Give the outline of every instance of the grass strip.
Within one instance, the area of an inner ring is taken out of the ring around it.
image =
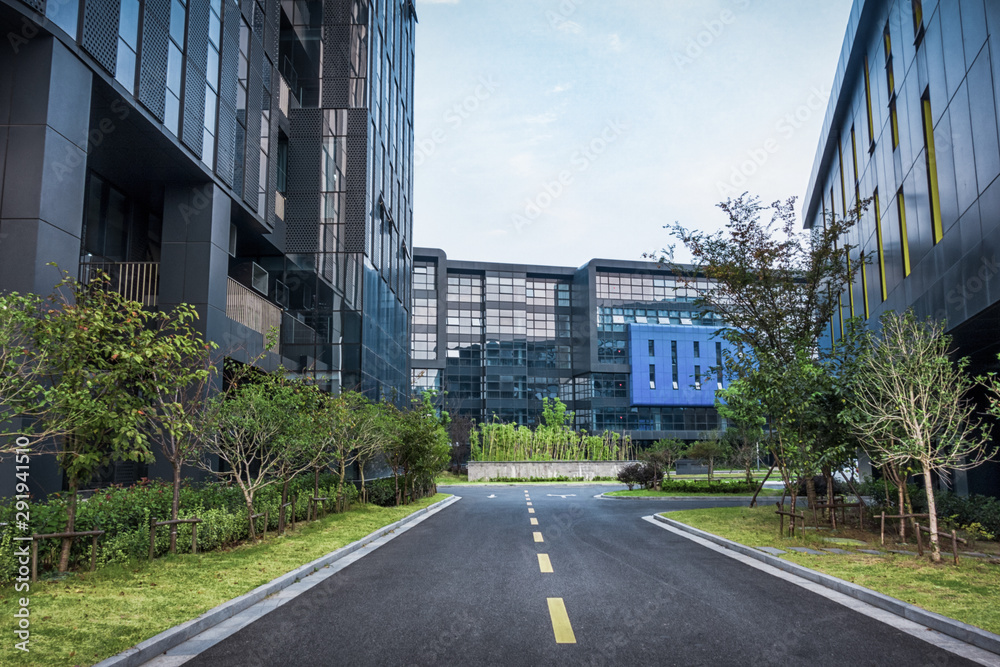
[[[637,489],[630,491],[614,491],[605,493],[606,496],[625,497],[722,497],[740,498],[753,496],[752,492],[728,493],[708,493],[690,492],[664,491],[644,489]],[[773,496],[781,496],[781,490],[762,489],[758,497]]]
[[[90,665],[122,651],[169,628],[189,620],[317,558],[357,540],[416,511],[448,497],[441,493],[402,507],[361,506],[346,513],[329,515],[317,521],[300,525],[280,537],[269,537],[266,541],[197,555],[185,554],[104,567],[93,573],[72,574],[63,579],[33,583],[30,590],[31,649],[28,654],[13,648],[14,612],[21,596],[12,585],[0,587],[0,610],[9,631],[3,633],[6,638],[0,648],[0,664],[7,666]]]
[[[925,609],[1000,635],[1000,607],[997,603],[997,592],[1000,588],[1000,566],[969,558],[961,558],[957,567],[947,557],[945,562],[934,564],[927,558],[892,554],[874,555],[855,553],[844,555],[829,554],[820,556],[794,553],[787,553],[780,558],[871,589]],[[670,512],[661,515],[733,541],[752,547],[768,546],[783,549],[801,546],[817,549],[832,546],[820,538],[831,536],[830,532],[807,531],[803,537],[779,537],[773,507],[719,508]],[[878,537],[855,530],[840,531],[835,535],[861,539],[867,536],[871,549],[885,549],[878,544]]]

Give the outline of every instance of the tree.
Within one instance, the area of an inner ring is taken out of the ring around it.
[[[904,465],[913,460],[921,467],[928,506],[933,561],[940,561],[933,479],[935,472],[946,482],[950,470],[970,469],[985,460],[990,428],[974,417],[975,407],[968,397],[973,382],[966,373],[968,358],[953,363],[950,354],[951,338],[944,333],[944,323],[932,320],[920,321],[909,311],[903,314],[887,313],[880,318],[881,332],[877,335],[871,333],[869,345],[859,361],[851,407],[845,413],[845,417],[861,438],[873,461],[879,464]]]
[[[312,462],[303,458],[292,464],[289,449],[299,446],[296,438],[301,427],[302,394],[299,387],[279,376],[260,373],[248,367],[237,371],[229,389],[210,398],[207,412],[210,436],[205,439],[204,454],[216,456],[225,465],[223,470],[215,470],[209,456],[203,457],[198,464],[220,478],[235,482],[242,492],[249,516],[254,516],[254,495],[262,488],[310,468]],[[250,537],[255,537],[254,524],[250,521]]]
[[[55,293],[48,299],[33,336],[33,349],[45,351],[43,390],[33,411],[41,425],[42,433],[55,437],[57,459],[66,476],[69,489],[66,532],[75,532],[78,487],[90,481],[99,469],[115,461],[152,462],[152,456],[142,424],[146,405],[141,395],[147,370],[159,353],[156,343],[157,322],[170,316],[143,310],[141,304],[129,300],[111,290],[105,279],[97,279],[86,286],[67,276],[57,286]],[[63,539],[59,565],[60,572],[68,569],[72,538]]]
[[[43,390],[42,381],[47,359],[46,350],[39,349],[34,343],[35,330],[42,318],[43,300],[38,295],[11,293],[0,295],[0,436],[28,437],[20,420],[36,413],[40,396]],[[20,445],[13,442],[0,444],[0,451],[9,451],[25,445],[23,438]],[[28,438],[28,444],[36,442],[38,437]]]
[[[179,513],[182,466],[195,464],[199,457],[203,431],[206,402],[216,374],[216,368],[210,355],[216,344],[206,342],[192,326],[198,315],[193,307],[182,303],[169,315],[160,313],[156,319],[157,335],[154,340],[156,352],[149,362],[140,383],[143,398],[146,405],[141,414],[145,417],[145,429],[153,443],[158,445],[164,457],[171,465],[173,494],[170,520],[178,520]],[[176,551],[177,525],[173,524],[170,531],[170,550]]]
[[[710,484],[713,480],[714,468],[716,460],[723,459],[727,453],[727,449],[724,443],[715,437],[698,441],[692,444],[685,454],[690,458],[707,462],[709,470],[708,473],[708,480]]]
[[[716,391],[716,408],[720,416],[726,420],[726,428],[722,437],[731,449],[733,461],[743,469],[748,487],[753,484],[753,468],[758,460],[759,447],[764,435],[764,428],[766,421],[761,403],[749,392],[744,381],[737,380],[724,389]]]
[[[402,457],[398,460],[404,470],[404,496],[407,496],[407,487],[409,487],[409,497],[414,497],[417,483],[421,485],[421,492],[434,488],[434,476],[446,468],[450,458],[450,443],[446,429],[447,413],[439,413],[434,407],[431,394],[425,393],[419,399],[412,400],[409,410],[402,413],[400,423]]]
[[[685,446],[681,441],[670,438],[665,438],[655,442],[648,448],[640,452],[638,458],[652,467],[654,472],[652,486],[656,487],[664,477],[669,481],[670,468],[674,466],[677,460],[683,453]]]
[[[690,269],[673,263],[673,247],[663,251],[660,260],[669,264],[697,294],[696,306],[720,316],[724,323],[718,334],[731,344],[724,352],[725,370],[732,379],[743,380],[749,399],[758,401],[772,425],[771,450],[787,485],[791,484],[790,476],[816,467],[815,445],[818,422],[812,409],[802,404],[802,398],[819,399],[810,384],[825,373],[818,343],[840,306],[840,297],[852,284],[860,262],[851,260],[852,247],[846,240],[869,204],[863,201],[845,217],[827,216],[822,227],[801,231],[794,212],[794,198],[765,207],[755,197],[744,195],[718,204],[729,217],[724,231],[713,233],[686,229],[678,224],[668,227],[673,237],[685,246],[695,261]],[[761,219],[770,210],[770,220]]]

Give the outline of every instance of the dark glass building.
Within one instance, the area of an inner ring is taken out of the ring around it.
[[[414,6],[405,0],[0,0],[0,29],[8,38],[0,56],[0,289],[48,294],[59,277],[48,261],[86,281],[99,269],[110,274],[119,290],[151,307],[166,308],[185,301],[198,307],[203,332],[232,358],[245,361],[261,353],[268,331],[278,331],[277,345],[262,364],[310,377],[330,391],[359,388],[374,398],[407,396],[412,217]],[[55,479],[54,463],[38,460],[32,479]],[[119,467],[115,481],[127,482],[138,473]]]
[[[714,403],[714,391],[721,385],[722,345],[712,337],[719,324],[715,317],[699,318],[693,302],[696,295],[669,271],[649,262],[594,260],[579,268],[453,261],[442,250],[417,248],[414,255],[412,358],[413,392],[432,389],[444,392],[444,403],[453,415],[526,424],[538,423],[544,398],[560,398],[576,415],[576,427],[591,432],[609,430],[629,434],[635,440],[649,442],[666,436],[690,440],[721,425]]]
[[[860,200],[871,198],[872,203],[850,243],[857,246],[853,260],[864,264],[853,286],[841,296],[842,313],[832,321],[831,334],[839,338],[844,318],[855,315],[874,323],[883,312],[912,308],[918,316],[945,319],[960,356],[971,356],[973,374],[997,369],[1000,340],[1000,146],[998,135],[1000,103],[1000,3],[990,0],[964,0],[960,3],[928,0],[855,0],[804,207],[806,227],[822,226],[824,217],[853,209]],[[960,492],[1000,494],[1000,467],[990,463],[967,474],[955,474],[955,489]]]

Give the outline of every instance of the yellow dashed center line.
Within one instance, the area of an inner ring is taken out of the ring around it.
[[[533,525],[538,525],[538,519],[536,518],[530,518],[530,524]]]
[[[539,543],[544,542],[544,540],[541,532],[537,531],[536,530],[533,534],[534,542]]]
[[[538,554],[538,560],[541,573],[553,573],[553,570],[549,556],[546,554]]]
[[[551,619],[556,642],[559,644],[576,644],[576,639],[566,609],[564,602],[562,598],[547,598],[548,607]]]
[[[527,506],[530,507],[532,506],[532,503],[531,502],[527,502]]]
[[[535,512],[534,508],[529,508],[528,510],[529,514],[534,514]]]

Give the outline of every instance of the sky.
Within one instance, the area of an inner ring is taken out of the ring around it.
[[[636,260],[673,242],[663,226],[675,223],[705,230],[720,229],[726,220],[716,203],[747,190],[766,202],[798,196],[801,211],[851,7],[849,0],[416,0],[414,241],[416,246],[443,248],[450,259],[578,266],[593,258]]]

